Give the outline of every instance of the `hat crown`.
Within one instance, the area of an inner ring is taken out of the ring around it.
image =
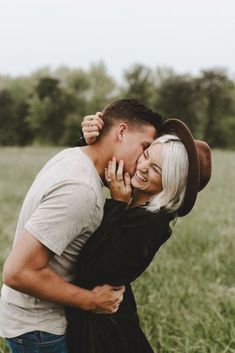
[[[198,191],[201,191],[208,183],[211,177],[211,151],[208,144],[204,141],[198,140],[194,140],[196,146],[199,164],[199,172],[200,178],[199,180]]]
[[[181,206],[178,210],[178,216],[182,217],[189,213],[193,207],[195,203],[197,197],[197,193],[205,187],[209,181],[211,176],[211,152],[209,147],[207,143],[203,141],[198,140],[194,140],[193,136],[191,132],[185,123],[178,119],[172,118],[165,121],[162,126],[162,133],[174,133],[178,136],[185,147],[188,155],[188,159],[189,163],[187,183],[184,200]]]

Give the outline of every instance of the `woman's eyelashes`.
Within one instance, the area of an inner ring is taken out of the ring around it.
[[[148,157],[148,153],[146,149],[143,154],[145,159],[148,159],[149,155]]]
[[[152,167],[155,173],[156,172],[158,174],[160,174],[159,170],[154,166],[152,166]]]
[[[158,166],[154,165],[151,166],[154,171],[155,172],[159,175],[161,175],[161,173]],[[147,149],[146,149],[143,154],[145,160],[149,159],[149,155]]]
[[[153,166],[154,171],[160,176],[161,176],[161,172],[158,168],[158,167]]]

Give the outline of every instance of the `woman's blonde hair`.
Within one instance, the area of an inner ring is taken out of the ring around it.
[[[171,134],[166,134],[161,136],[152,142],[152,145],[159,143],[163,144],[162,155],[162,182],[163,190],[159,194],[152,196],[149,203],[145,207],[148,211],[156,212],[160,210],[163,206],[168,212],[176,212],[182,204],[186,190],[188,170],[188,156],[185,148],[183,144],[179,138],[175,135]]]

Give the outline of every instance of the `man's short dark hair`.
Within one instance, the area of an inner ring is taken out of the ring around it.
[[[143,125],[150,125],[154,127],[159,135],[160,131],[162,122],[162,118],[159,114],[155,113],[150,109],[136,100],[132,99],[121,99],[114,102],[106,106],[103,111],[103,115],[104,125],[102,131],[102,136],[104,136],[117,121],[124,121],[130,125],[137,128]]]

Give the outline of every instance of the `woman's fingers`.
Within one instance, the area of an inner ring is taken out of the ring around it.
[[[128,189],[131,189],[131,179],[130,174],[126,172],[124,176],[124,178],[125,184]]]
[[[82,131],[87,144],[91,144],[95,143],[104,125],[104,123],[102,119],[102,115],[103,116],[101,112],[97,112],[96,115],[91,115],[85,116],[81,124],[82,126]]]
[[[98,127],[94,126],[92,127],[83,127],[82,130],[83,134],[85,139],[88,144],[95,142],[96,138],[98,137],[100,133]]]
[[[111,178],[112,170],[112,161],[109,161],[108,164],[107,168],[105,168],[105,177],[107,182],[110,183],[113,179]]]
[[[97,130],[102,130],[104,124],[102,120],[100,119],[95,119],[91,120],[83,120],[81,124],[83,128],[93,127],[97,127],[99,129]]]
[[[127,173],[123,174],[124,167],[124,163],[121,159],[117,167],[117,161],[115,157],[113,157],[113,159],[109,162],[108,166],[105,170],[105,177],[107,181],[109,189],[110,189],[111,197],[116,200],[127,203],[127,204],[130,202],[132,190],[131,185],[130,175]]]
[[[106,169],[105,167],[105,178],[107,182],[108,183],[112,182],[112,180],[110,174],[107,167]]]
[[[114,180],[116,180],[116,159],[114,156],[110,162],[109,160],[108,169],[108,173],[109,179]]]
[[[90,122],[89,126],[97,126],[101,131],[102,129],[104,124],[103,120],[97,117],[96,117]]]
[[[102,117],[102,114],[100,112],[99,115],[91,115],[85,116],[83,120],[81,126],[87,128],[85,127],[97,126],[99,130],[102,130],[104,123],[101,117]]]
[[[117,171],[116,176],[117,174],[117,180],[119,181],[123,181],[123,170],[124,164],[123,160],[120,160]]]
[[[99,131],[99,128],[96,126],[84,126],[82,129],[83,133],[86,132],[84,133],[88,132],[92,132]]]
[[[125,178],[123,174],[124,165],[124,161],[122,160],[120,160],[120,161],[117,168],[117,161],[115,157],[113,157],[113,159],[108,163],[108,167],[106,170],[107,179],[110,181],[111,179],[112,181],[115,180],[121,182],[121,181],[125,181],[125,185],[129,187],[130,187],[131,182],[129,173],[125,173]]]
[[[99,136],[99,132],[95,131],[93,132],[87,132],[83,133],[84,135],[85,140],[90,140],[88,139],[94,138]]]
[[[103,115],[101,112],[97,112],[95,116],[95,118],[99,123],[101,126],[101,128],[104,126]]]
[[[123,181],[123,170],[124,162],[121,160],[118,165],[118,169],[117,166],[117,161],[115,157],[114,156],[110,162],[109,160],[108,167],[109,168],[105,168],[105,177],[108,182],[112,181]]]
[[[90,122],[94,119],[95,115],[88,115],[84,117],[83,120],[84,123]]]
[[[106,169],[105,167],[105,178],[107,182],[109,182],[108,171],[107,167]]]

